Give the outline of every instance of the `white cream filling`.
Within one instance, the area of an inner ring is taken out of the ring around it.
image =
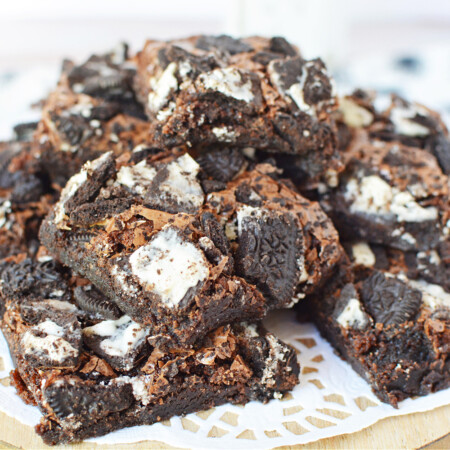
[[[417,203],[411,193],[393,188],[385,181],[377,175],[371,175],[365,177],[360,180],[353,178],[347,183],[345,198],[352,202],[350,208],[351,212],[360,212],[379,215],[386,214],[394,214],[398,221],[411,222],[420,222],[430,220],[436,220],[438,217],[438,210],[434,207],[430,207],[424,208]]]
[[[209,276],[209,269],[203,253],[190,242],[184,240],[176,229],[168,227],[161,231],[147,244],[141,247],[130,256],[130,263],[133,273],[144,288],[157,294],[165,305],[169,307],[176,307],[184,297],[190,288],[194,288]]]
[[[11,207],[11,203],[9,200],[5,200],[0,206],[0,228],[2,228],[7,224],[8,220],[8,216],[12,211]]]
[[[166,104],[169,96],[172,91],[176,91],[178,88],[178,81],[175,75],[178,67],[175,62],[171,62],[159,77],[152,77],[150,80],[150,86],[152,90],[148,95],[148,105],[150,110],[156,113]]]
[[[100,322],[97,324],[83,329],[83,334],[90,336],[94,335],[108,338],[101,341],[100,348],[107,354],[111,356],[116,356],[123,357],[138,346],[145,338],[147,334],[147,330],[143,327],[132,320],[129,316],[126,315],[117,320],[107,320]]]
[[[194,159],[187,153],[167,165],[168,175],[167,179],[163,181],[159,184],[159,190],[162,194],[166,193],[168,197],[173,198],[182,205],[190,205],[198,209],[204,202],[204,194],[197,177],[200,167]]]
[[[26,331],[23,335],[21,339],[22,348],[24,349],[25,355],[34,354],[41,355],[47,357],[52,361],[61,362],[67,358],[76,357],[79,353],[77,349],[73,347],[70,343],[63,338],[66,330],[48,318],[45,321],[35,326],[30,330]],[[32,332],[35,331],[46,334],[44,336],[37,336]]]
[[[411,120],[417,115],[427,116],[428,114],[426,110],[417,105],[412,105],[409,107],[396,107],[391,110],[390,115],[391,121],[393,122],[396,132],[404,135],[421,137],[429,135],[430,131],[428,128]]]
[[[205,88],[220,92],[226,96],[241,100],[248,103],[254,100],[254,96],[252,90],[252,84],[250,79],[245,83],[243,83],[242,76],[238,69],[231,67],[219,68],[207,73],[201,74],[198,79],[198,80]]]
[[[234,142],[236,139],[236,135],[235,131],[230,130],[225,126],[223,127],[216,127],[212,128],[212,131],[219,141],[224,142]]]
[[[367,267],[374,267],[376,260],[376,258],[369,245],[365,242],[359,242],[352,245],[352,253],[354,260],[355,265],[361,265]]]
[[[446,292],[441,286],[435,284],[429,283],[423,280],[407,280],[408,284],[422,292],[422,302],[431,309],[433,310],[440,307],[450,308],[450,293]]]
[[[342,327],[346,328],[350,327],[360,329],[364,327],[368,324],[368,317],[366,313],[361,309],[361,305],[358,299],[352,297],[348,302],[344,309],[339,315],[336,320]]]
[[[146,191],[150,186],[156,174],[156,170],[152,167],[147,166],[146,159],[133,166],[122,166],[118,172],[116,179],[118,183],[129,188],[132,191],[140,195],[144,195]]]
[[[343,115],[343,119],[346,124],[351,127],[357,128],[366,127],[370,125],[373,121],[374,117],[372,113],[366,109],[360,106],[355,102],[350,99],[344,97],[339,99],[339,109]]]

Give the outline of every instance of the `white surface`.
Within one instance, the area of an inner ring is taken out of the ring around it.
[[[301,375],[301,384],[294,389],[289,400],[273,400],[264,405],[254,401],[242,407],[227,404],[217,408],[205,419],[194,413],[185,417],[199,427],[197,432],[185,430],[181,418],[177,417],[170,419],[170,426],[159,424],[124,429],[89,441],[101,444],[116,444],[137,442],[148,439],[161,441],[171,445],[201,449],[236,449],[271,448],[283,445],[291,445],[311,442],[324,438],[358,431],[386,417],[426,411],[448,404],[450,400],[450,389],[426,396],[402,401],[397,409],[380,402],[372,393],[368,384],[353,371],[350,366],[335,355],[330,345],[323,340],[313,325],[297,323],[293,312],[286,311],[273,314],[267,322],[269,329],[275,331],[279,337],[290,343],[300,351],[299,359],[304,371],[306,367],[313,369]],[[0,384],[0,410],[22,422],[31,426],[37,424],[40,418],[38,408],[25,405],[15,394],[13,387],[5,387]],[[4,358],[5,370],[0,372],[0,378],[6,377],[11,369],[12,365],[4,338],[0,334],[0,356]],[[301,435],[292,434],[283,424],[296,422],[308,431]],[[326,408],[350,414],[346,419],[338,419],[317,410]],[[365,397],[375,404],[363,411],[357,406],[356,398]],[[237,415],[237,425],[233,426],[221,420],[226,411]],[[225,435],[219,438],[209,438],[207,435],[214,426],[226,431]],[[310,421],[310,417],[324,420],[334,425],[324,428],[315,427]],[[346,406],[325,400],[329,394],[338,394],[342,396]],[[236,439],[245,430],[252,430],[256,440]],[[264,432],[275,430],[282,436],[270,439]],[[314,339],[315,345],[302,343],[299,339]],[[323,387],[319,388],[314,380],[319,380]],[[302,407],[300,411],[292,413],[296,407]],[[317,358],[320,354],[323,358],[322,362]]]

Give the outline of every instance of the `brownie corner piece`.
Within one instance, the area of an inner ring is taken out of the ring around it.
[[[437,391],[450,386],[450,375],[448,357],[448,344],[450,336],[450,296],[440,286],[428,283],[423,280],[411,280],[400,274],[394,275],[390,273],[377,270],[356,274],[355,280],[339,284],[339,280],[335,280],[334,289],[331,284],[321,298],[312,298],[309,305],[315,322],[322,333],[337,350],[343,359],[350,363],[354,370],[369,382],[375,394],[383,401],[397,407],[398,403],[404,399]]]

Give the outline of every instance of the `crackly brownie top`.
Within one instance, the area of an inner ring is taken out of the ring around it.
[[[117,408],[126,410],[133,402],[145,406],[188,386],[190,382],[246,386],[256,385],[252,389],[268,391],[261,398],[271,397],[270,392],[284,392],[297,384],[298,368],[294,351],[260,326],[244,323],[223,326],[210,333],[193,349],[162,350],[151,346],[148,330],[129,318],[85,280],[71,276],[51,261],[41,263],[28,261],[7,268],[8,274],[3,284],[0,299],[3,314],[2,325],[21,370],[38,382],[27,385],[35,398],[44,400],[44,407],[53,420],[70,420],[69,415],[86,414],[85,405],[92,404],[88,414],[104,416]],[[79,417],[75,417],[72,426],[76,427]]]
[[[138,65],[138,91],[150,117],[166,124],[163,133],[169,132],[171,118],[184,116],[199,128],[210,127],[217,143],[239,143],[243,132],[232,126],[226,126],[247,116],[255,117],[268,115],[267,129],[275,127],[285,140],[283,145],[277,144],[279,152],[301,153],[295,140],[300,125],[290,117],[303,117],[307,123],[297,140],[307,142],[313,134],[321,135],[316,123],[325,118],[335,105],[335,96],[332,82],[321,59],[306,60],[299,54],[298,50],[283,38],[277,37],[269,39],[258,37],[235,39],[228,36],[196,36],[189,38],[165,42],[149,40],[137,57]],[[177,132],[185,138],[190,135],[189,131],[178,128]],[[192,145],[202,145],[201,141]]]
[[[110,153],[86,164],[80,172],[71,178],[62,193],[51,218],[61,234],[74,243],[79,235],[81,243],[108,267],[119,288],[129,295],[142,292],[151,299],[157,300],[166,308],[185,308],[220,275],[237,276],[256,286],[265,296],[270,307],[288,306],[293,304],[324,281],[341,256],[341,249],[336,231],[318,204],[310,202],[283,184],[271,178],[276,172],[273,166],[266,164],[258,165],[250,172],[237,173],[233,181],[219,184],[221,190],[205,193],[204,181],[213,181],[188,153],[166,152],[139,149],[115,160]]]
[[[343,121],[352,128],[364,128],[372,141],[399,142],[410,147],[422,148],[434,156],[445,174],[450,174],[450,140],[448,131],[442,119],[438,113],[418,103],[408,101],[396,95],[392,95],[389,107],[383,111],[379,111],[374,107],[375,95],[358,89],[352,95],[341,98],[339,103]]]
[[[326,211],[330,212],[342,230],[346,239],[353,239],[351,228],[355,228],[359,237],[370,242],[389,245],[404,250],[431,250],[448,238],[449,214],[449,181],[447,176],[443,173],[434,157],[418,148],[406,146],[398,142],[371,142],[366,132],[355,132],[355,136],[346,153],[347,165],[345,172],[341,175],[337,189],[324,195],[322,203]]]

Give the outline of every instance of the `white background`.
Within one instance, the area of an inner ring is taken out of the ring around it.
[[[102,49],[121,39],[129,40],[137,49],[147,37],[163,38],[198,33],[214,33],[229,32],[242,35],[257,33],[266,35],[283,34],[299,44],[307,57],[320,55],[333,65],[343,64],[351,58],[396,51],[408,51],[434,43],[450,42],[450,0],[227,0],[86,0],[68,1],[60,0],[0,0],[0,70],[6,69],[10,70],[44,61],[57,61],[66,56],[83,57],[94,48]]]

